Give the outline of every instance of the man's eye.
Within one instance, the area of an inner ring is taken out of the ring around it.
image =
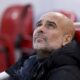
[[[38,27],[42,25],[41,23],[37,23],[36,26]]]
[[[47,27],[51,29],[54,29],[56,26],[53,24],[48,24]]]
[[[49,26],[53,26],[53,24],[48,24]]]

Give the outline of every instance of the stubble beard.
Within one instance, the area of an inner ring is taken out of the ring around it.
[[[49,45],[48,41],[45,41],[45,42],[41,44],[42,43],[36,43],[34,44],[34,48],[37,52],[38,59],[39,58],[45,58],[48,57],[51,53],[52,51],[53,50],[49,48]]]

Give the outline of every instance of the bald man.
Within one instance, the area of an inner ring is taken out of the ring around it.
[[[36,29],[34,30],[33,37],[33,47],[36,52],[36,55],[30,56],[29,59],[26,60],[21,68],[17,69],[15,64],[13,67],[12,65],[12,67],[5,71],[0,74],[1,75],[0,78],[4,79],[2,75],[4,74],[4,78],[10,77],[10,76],[15,80],[80,80],[80,50],[78,46],[78,45],[74,39],[75,31],[73,23],[70,19],[63,15],[59,13],[55,12],[49,12],[45,14],[39,19],[39,20],[36,25]]]

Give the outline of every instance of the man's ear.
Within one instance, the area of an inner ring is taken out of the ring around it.
[[[66,34],[65,36],[64,34],[63,42],[63,46],[67,44],[72,40],[72,36],[68,34]]]

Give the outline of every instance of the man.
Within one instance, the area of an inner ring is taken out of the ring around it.
[[[44,14],[37,23],[36,26],[38,27],[34,30],[33,37],[33,48],[35,49],[36,53],[37,54],[30,57],[30,58],[26,60],[21,68],[18,69],[16,65],[13,66],[7,70],[1,73],[0,76],[4,74],[5,79],[6,78],[12,76],[12,78],[16,78],[13,80],[80,80],[80,50],[78,45],[74,39],[75,31],[73,23],[70,19],[63,15],[59,13],[55,12],[49,12],[45,14]]]

